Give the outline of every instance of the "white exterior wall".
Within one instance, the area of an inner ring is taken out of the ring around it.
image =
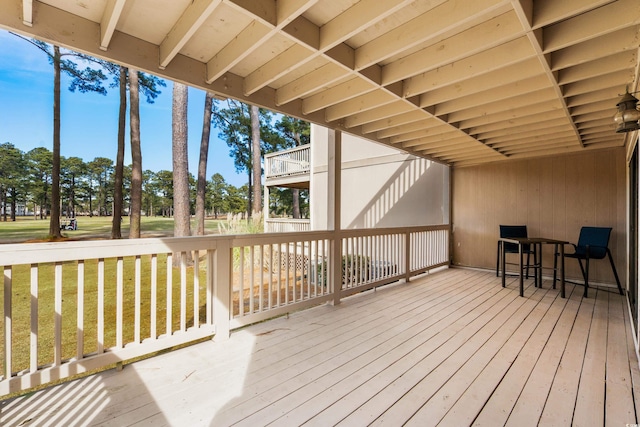
[[[343,133],[342,146],[342,212],[341,223],[343,229],[427,225],[449,223],[449,168],[438,163],[406,154],[392,148]],[[312,124],[311,131],[312,168],[310,187],[311,230],[323,230],[327,228],[327,180],[327,147],[328,129]]]

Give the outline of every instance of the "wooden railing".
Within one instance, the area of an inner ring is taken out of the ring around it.
[[[265,179],[275,178],[300,174],[308,174],[310,171],[310,144],[305,145],[265,155]]]
[[[0,245],[0,266],[5,274],[0,303],[3,311],[0,335],[2,344],[0,396],[75,375],[111,366],[133,358],[147,355],[178,345],[213,336],[217,339],[227,339],[231,329],[329,301],[336,303],[348,295],[412,276],[448,263],[449,225],[426,227],[249,235],[5,245]]]
[[[310,231],[311,226],[309,219],[278,218],[265,218],[265,232],[271,233],[294,232]]]

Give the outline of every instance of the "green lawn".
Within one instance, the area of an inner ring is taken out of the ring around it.
[[[10,221],[6,222],[0,221],[0,243],[16,243],[47,240],[49,228],[49,220],[42,220],[31,217],[18,217],[16,222]],[[110,238],[112,217],[78,217],[78,230],[72,231],[63,230],[63,236],[71,240],[82,239],[93,239]],[[142,217],[141,222],[142,235],[150,237],[173,236],[173,218],[157,217]],[[217,234],[220,220],[209,219],[204,222],[207,234]],[[129,217],[123,217],[122,226],[122,234],[125,239],[129,235]],[[192,221],[192,229],[196,223]]]

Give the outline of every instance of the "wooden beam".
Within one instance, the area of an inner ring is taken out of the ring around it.
[[[449,64],[467,57],[475,55],[489,48],[495,47],[523,35],[523,30],[514,12],[505,13],[446,39],[438,41],[427,47],[384,66],[382,70],[382,83],[386,85]]]
[[[335,82],[339,81],[345,77],[344,70],[332,63],[327,64],[283,86],[276,91],[276,104],[282,105],[316,91],[324,85],[329,85]]]
[[[463,7],[459,2],[437,0],[431,2],[432,9],[401,26],[394,29],[360,47],[356,51],[356,69],[362,69],[374,64],[379,63],[401,51],[408,49],[430,40],[438,40],[438,38],[454,32],[459,32],[461,28],[469,28],[480,23],[486,16],[492,12],[497,16],[507,10],[508,2],[501,0],[479,0],[465,3]]]
[[[397,98],[379,89],[353,98],[335,105],[328,107],[325,112],[326,117],[329,122],[334,121],[347,116],[366,111],[397,101]]]
[[[217,7],[221,4],[222,0],[193,0],[186,9],[162,42],[159,47],[159,55],[160,59],[159,68],[164,69],[173,59]]]
[[[32,27],[33,23],[33,0],[22,0],[22,23],[28,27]]]
[[[303,99],[303,112],[305,114],[323,109],[341,102],[349,100],[378,88],[378,86],[367,80],[356,77],[330,88],[327,88],[315,94]]]
[[[251,54],[254,50],[265,42],[271,34],[269,29],[256,20],[254,20],[246,27],[230,42],[212,58],[207,63],[207,75],[206,79],[209,84],[219,78],[237,64]]]
[[[439,115],[457,110],[459,106],[452,110],[443,108],[443,105],[455,105],[450,102],[457,99],[468,98],[472,95],[482,93],[483,95],[479,97],[480,103],[471,104],[467,101],[467,105],[482,105],[488,102],[512,97],[514,93],[519,93],[532,91],[526,82],[531,83],[539,89],[551,86],[548,77],[544,75],[538,60],[534,57],[496,70],[491,73],[486,73],[453,84],[428,91],[420,96],[420,107],[425,107],[436,105],[436,114]],[[529,79],[537,77],[541,80],[535,81]]]
[[[386,105],[378,106],[373,109],[355,114],[348,117],[344,120],[344,125],[349,128],[384,119],[401,115],[415,110],[415,106],[401,100],[393,101]]]
[[[521,37],[501,45],[422,74],[405,80],[404,93],[405,97],[423,94],[428,91],[451,85],[471,78],[496,72],[509,66],[524,62],[530,58],[535,57],[535,53],[526,37]]]
[[[599,8],[549,26],[544,29],[544,44],[543,49],[545,53],[556,51],[611,32],[640,24],[640,3],[636,0],[617,0]]]
[[[378,22],[383,20],[414,0],[387,0],[383,1],[375,0],[361,0],[325,24],[320,29],[320,50],[325,51],[330,49]]]
[[[108,0],[103,14],[100,26],[101,35],[100,38],[100,50],[107,50],[117,24],[119,20],[126,1],[127,0]]]

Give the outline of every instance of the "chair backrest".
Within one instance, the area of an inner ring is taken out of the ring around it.
[[[576,253],[582,254],[586,254],[586,247],[589,246],[589,258],[601,259],[605,257],[612,228],[608,227],[582,227],[580,233],[576,251]]]
[[[500,225],[500,237],[504,238],[519,237],[528,237],[527,230],[527,225]]]
[[[528,237],[527,229],[527,225],[500,225],[500,237],[503,238],[524,237]],[[518,245],[511,243],[505,243],[505,252],[518,252]],[[528,251],[530,247],[527,245],[523,245],[523,250]]]

